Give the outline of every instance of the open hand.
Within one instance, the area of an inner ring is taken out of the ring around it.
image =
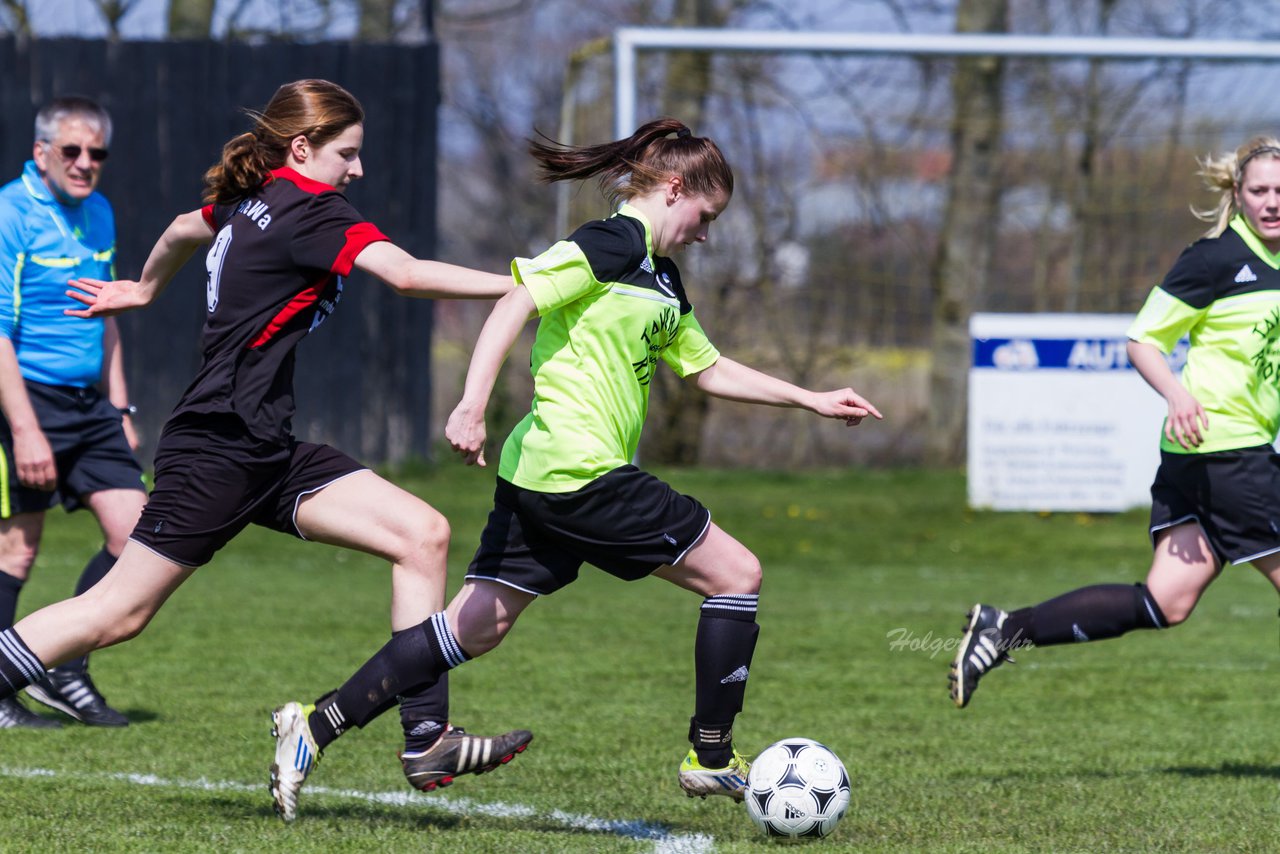
[[[85,305],[84,309],[65,309],[64,314],[81,318],[108,317],[148,304],[139,292],[138,282],[129,280],[105,281],[85,278],[69,280],[66,295]]]

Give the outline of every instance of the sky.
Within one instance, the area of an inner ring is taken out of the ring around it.
[[[39,0],[32,5],[32,25],[35,33],[47,37],[60,36],[97,37],[107,34],[106,26],[91,0]],[[165,36],[166,28],[164,22],[168,7],[168,0],[139,0],[121,22],[121,36],[128,39],[160,39]],[[281,7],[289,4],[264,0],[250,0],[250,13],[245,15],[244,19],[278,20]],[[349,38],[356,30],[356,19],[349,14],[337,16],[331,31],[334,38]],[[230,10],[240,3],[219,2],[215,4],[214,34],[219,35],[224,31]],[[261,7],[260,11],[252,12],[253,7]]]

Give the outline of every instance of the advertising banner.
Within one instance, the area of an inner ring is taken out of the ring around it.
[[[1128,361],[1126,333],[1132,314],[978,314],[971,316],[972,359],[969,380],[968,433],[968,499],[971,506],[984,509],[1046,511],[1118,511],[1149,504],[1149,488],[1159,461],[1158,441],[1167,407],[1162,397],[1149,387]],[[1176,373],[1181,370],[1187,348],[1184,341],[1170,359]]]

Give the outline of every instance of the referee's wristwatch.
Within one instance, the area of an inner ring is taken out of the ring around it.
[[[123,416],[133,416],[137,414],[138,410],[137,406],[132,404],[121,407],[117,407],[119,412]]]

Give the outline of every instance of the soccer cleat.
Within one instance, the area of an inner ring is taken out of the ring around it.
[[[0,700],[0,729],[10,728],[55,729],[63,727],[60,721],[39,716],[26,708],[16,696]]]
[[[296,818],[299,790],[321,755],[308,725],[308,717],[315,709],[314,705],[304,706],[296,702],[289,702],[273,711],[272,716],[273,725],[272,734],[277,740],[275,759],[271,766],[269,789],[273,797],[275,811],[284,822],[291,822]]]
[[[949,674],[950,696],[957,707],[963,708],[968,704],[981,677],[1007,660],[1013,662],[1001,630],[1008,615],[1004,611],[989,605],[977,604],[968,612],[968,620]]]
[[[449,727],[428,750],[415,753],[401,753],[399,757],[406,777],[411,786],[422,791],[430,791],[449,785],[456,776],[471,773],[480,774],[494,769],[512,760],[516,754],[523,752],[532,740],[532,733],[525,730],[515,730],[496,737],[480,737],[467,734],[462,728]]]
[[[130,723],[127,717],[107,704],[106,700],[97,689],[87,672],[55,668],[48,671],[43,679],[28,686],[25,690],[34,700],[63,713],[86,725],[105,727],[125,727]]]
[[[744,800],[750,764],[735,748],[731,761],[726,767],[719,769],[708,769],[703,767],[698,760],[696,750],[691,748],[681,764],[678,774],[679,784],[689,797],[700,797],[705,799],[709,795],[723,795],[739,801]]]

